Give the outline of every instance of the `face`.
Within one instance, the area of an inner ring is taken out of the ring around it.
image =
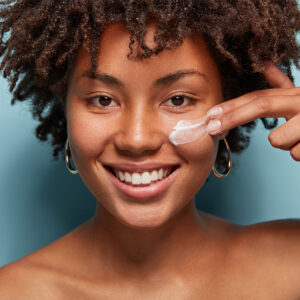
[[[217,153],[218,138],[207,135],[204,139],[176,147],[167,138],[178,120],[194,120],[203,117],[211,107],[221,102],[222,97],[220,76],[215,62],[202,38],[196,35],[186,39],[181,46],[171,51],[165,50],[157,56],[147,59],[136,61],[127,59],[129,40],[129,33],[123,25],[115,24],[110,26],[103,32],[99,46],[100,53],[97,64],[97,78],[91,78],[89,72],[91,68],[91,57],[84,47],[80,49],[69,81],[66,108],[69,141],[73,159],[85,184],[96,198],[103,211],[129,227],[136,228],[153,228],[164,224],[190,203],[209,175]],[[110,167],[120,170],[127,170],[129,174],[137,173],[141,174],[147,170],[151,176],[152,169],[169,168],[172,173],[165,178],[142,186],[133,186],[129,183],[121,182],[111,171]],[[155,25],[151,24],[147,26],[146,44],[150,47],[154,47],[153,36]]]

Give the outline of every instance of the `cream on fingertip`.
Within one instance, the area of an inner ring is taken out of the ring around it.
[[[206,128],[207,132],[210,133],[211,133],[217,130],[221,127],[221,121],[219,120],[210,120]]]
[[[216,116],[220,115],[223,111],[222,107],[214,107],[208,111],[206,115],[208,117]]]

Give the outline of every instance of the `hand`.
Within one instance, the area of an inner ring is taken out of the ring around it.
[[[272,88],[270,89],[256,91],[246,94],[234,99],[219,104],[208,111],[207,115],[211,120],[208,125],[207,129],[210,135],[221,134],[236,127],[262,117],[284,117],[287,122],[274,130],[269,134],[268,138],[273,147],[289,151],[294,160],[300,161],[300,87],[295,87],[289,78],[274,64],[266,61],[265,66],[264,76]],[[210,130],[211,125],[220,124],[220,128]],[[217,114],[213,114],[213,109],[220,108],[222,111]]]

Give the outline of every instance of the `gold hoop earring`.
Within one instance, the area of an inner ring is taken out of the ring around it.
[[[224,174],[219,173],[216,169],[214,164],[213,168],[212,166],[212,171],[214,175],[218,178],[222,178],[226,177],[229,173],[231,169],[232,160],[231,156],[231,152],[227,141],[225,137],[224,140],[224,141],[228,155],[228,161],[226,171]]]
[[[73,174],[77,174],[79,173],[78,170],[76,170],[71,167],[70,160],[71,153],[70,150],[68,138],[67,138],[65,146],[65,160],[68,171]]]

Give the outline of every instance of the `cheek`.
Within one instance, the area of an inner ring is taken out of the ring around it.
[[[200,141],[196,141],[178,146],[177,149],[177,154],[182,157],[186,164],[186,168],[189,172],[183,172],[184,179],[187,183],[182,196],[186,199],[192,199],[201,188],[205,184],[206,180],[210,173],[216,157],[218,146],[218,137],[207,136]]]
[[[194,170],[196,173],[197,171],[199,175],[203,173],[203,177],[208,176],[211,168],[215,160],[217,154],[218,146],[218,136],[211,136],[207,135],[207,136],[203,138],[198,141],[196,141],[178,146],[177,149],[178,154],[181,155]]]
[[[114,122],[110,122],[101,116],[95,114],[87,113],[83,111],[70,110],[67,118],[68,122],[68,133],[70,144],[72,151],[72,155],[74,160],[83,160],[95,158],[101,154],[104,148],[105,144],[107,144],[109,137],[113,134],[114,128]]]

